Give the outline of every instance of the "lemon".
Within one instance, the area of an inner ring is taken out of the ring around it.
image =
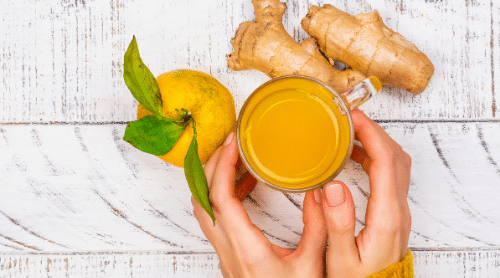
[[[198,149],[198,154],[203,165],[208,160],[211,155],[224,141],[227,136],[234,130],[236,122],[236,117],[234,101],[232,96],[228,89],[213,77],[205,73],[197,71],[181,69],[162,74],[156,78],[158,83],[163,103],[163,116],[174,119],[179,119],[179,111],[184,108],[189,111],[196,122]],[[186,154],[192,139],[193,133],[192,123],[190,123],[183,132],[174,147],[166,154],[158,157],[163,160],[176,166],[183,167]],[[137,119],[153,115],[152,113],[139,104],[137,112]]]

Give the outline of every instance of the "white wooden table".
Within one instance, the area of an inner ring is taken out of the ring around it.
[[[189,190],[182,171],[134,148],[122,140],[126,124],[135,119],[136,102],[123,82],[123,55],[133,35],[137,36],[142,58],[155,75],[179,68],[200,70],[213,75],[232,91],[238,112],[247,96],[269,78],[257,71],[234,72],[227,67],[227,56],[233,51],[229,42],[240,22],[254,19],[251,0],[172,1],[168,0],[57,0],[2,0],[0,6],[0,277],[221,277],[217,256],[193,217]],[[500,0],[443,1],[439,0],[388,1],[380,0],[288,0],[283,24],[298,42],[308,37],[299,25],[310,5],[331,4],[352,14],[377,9],[388,26],[416,44],[434,63],[436,71],[426,91],[417,97],[401,90],[387,88],[361,108],[387,130],[414,159],[409,200],[413,221],[409,245],[414,252],[416,277],[500,277]],[[302,231],[301,212],[303,194],[286,194],[258,185],[244,203],[254,221],[273,242],[292,249],[297,245]],[[368,193],[368,179],[359,166],[351,162],[338,178],[348,184],[355,199],[358,229],[362,228]]]

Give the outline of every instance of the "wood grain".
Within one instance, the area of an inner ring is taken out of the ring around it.
[[[190,195],[182,170],[164,163],[155,157],[140,152],[121,140],[126,123],[135,119],[136,102],[123,82],[123,54],[133,35],[137,36],[142,58],[155,75],[178,68],[189,68],[210,73],[231,90],[238,111],[250,93],[269,78],[257,71],[234,72],[228,69],[226,55],[232,52],[230,41],[240,22],[254,19],[251,0],[224,1],[97,0],[5,0],[0,10],[0,277],[221,277],[217,257],[191,213]],[[362,109],[379,123],[413,158],[412,179],[408,198],[413,218],[410,246],[414,251],[416,277],[500,277],[500,113],[500,2],[495,0],[438,1],[422,0],[405,1],[400,0],[285,0],[288,8],[283,19],[285,28],[299,42],[308,37],[299,24],[311,5],[331,4],[353,15],[377,9],[387,25],[411,41],[432,60],[436,71],[426,91],[417,96],[392,88],[386,88],[373,100],[363,105]],[[259,185],[244,202],[250,216],[273,243],[295,249],[302,232],[302,194],[284,194]],[[367,177],[359,166],[351,161],[338,178],[349,185],[356,204],[357,231],[362,230],[369,189]]]
[[[13,253],[0,255],[0,277],[84,277],[88,278],[107,277],[180,277],[184,278],[213,277],[222,277],[216,253],[209,252],[188,254],[181,252],[149,251],[127,251],[123,252],[69,252],[47,253]],[[429,251],[413,250],[415,278],[454,277],[475,278],[500,277],[500,250],[462,251],[453,250],[443,251]]]
[[[499,60],[500,54],[500,3],[497,1],[490,0],[491,14],[491,25],[490,46],[492,50],[490,54],[491,66],[492,92],[492,113],[495,118],[499,118],[500,114],[500,58]]]
[[[179,2],[154,0],[142,1],[123,0],[101,1],[7,1],[0,12],[0,36],[2,40],[0,61],[1,97],[0,122],[118,122],[134,120],[136,103],[126,88],[122,77],[124,52],[133,35],[137,36],[143,59],[155,75],[178,68],[191,68],[212,74],[233,92],[238,110],[252,90],[268,78],[256,71],[233,72],[228,69],[226,55],[232,52],[230,41],[239,23],[254,18],[251,1],[185,1]],[[499,117],[498,109],[500,69],[498,4],[495,0],[451,1],[400,0],[384,1],[380,0],[360,1],[335,0],[327,2],[353,14],[378,10],[388,26],[415,43],[435,63],[436,71],[427,90],[417,97],[397,89],[387,88],[374,100],[363,107],[373,119],[443,119],[452,118],[495,119]],[[307,13],[308,6],[326,3],[322,1],[286,1],[289,7],[284,17],[285,28],[300,42],[307,35],[300,27],[300,21]]]
[[[0,168],[3,174],[0,190],[0,251],[137,250],[212,250],[202,233],[191,211],[190,194],[182,169],[167,164],[155,157],[139,151],[121,139],[126,125],[53,125],[8,125],[0,127]],[[381,122],[382,127],[413,157],[412,176],[409,201],[414,220],[409,246],[417,248],[476,247],[500,247],[500,186],[500,145],[492,143],[500,136],[500,125],[496,123],[449,123]],[[244,203],[252,219],[272,241],[284,247],[295,248],[302,233],[302,194],[284,194],[259,185]],[[359,230],[363,227],[365,210],[369,191],[368,177],[358,165],[351,161],[338,178],[348,184],[354,197]],[[471,149],[465,161],[463,151],[464,145]]]
[[[219,261],[216,253],[199,253],[187,254],[183,252],[139,251],[135,252],[89,252],[30,254],[18,254],[0,255],[0,277],[82,277],[88,278],[107,277],[115,277],[119,278],[132,277],[222,277],[219,266]]]

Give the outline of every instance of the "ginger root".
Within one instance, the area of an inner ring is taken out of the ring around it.
[[[293,39],[286,31],[282,23],[282,16],[286,9],[286,5],[278,0],[252,0],[256,17],[255,22],[244,22],[240,24],[235,36],[231,41],[234,51],[229,57],[228,64],[231,69],[236,70],[257,69],[272,78],[285,75],[298,74],[313,77],[325,83],[338,92],[343,93],[367,77],[363,74],[352,69],[342,71],[334,68],[320,52],[315,39],[311,38],[306,39],[300,44]]]
[[[370,13],[353,16],[327,4],[322,7],[311,6],[308,14],[302,21],[302,27],[310,36],[316,38],[321,50],[326,56],[344,63],[368,76],[377,76],[383,84],[395,86],[406,90],[414,94],[419,94],[425,89],[434,71],[434,66],[425,54],[418,50],[416,46],[397,33],[388,28],[383,22],[379,14],[376,10]]]
[[[327,4],[322,7],[311,6],[308,14],[302,21],[302,28],[313,38],[308,38],[299,44],[286,32],[282,23],[282,16],[286,9],[286,5],[278,0],[252,0],[256,17],[255,22],[242,22],[231,42],[234,49],[228,60],[229,67],[234,70],[256,69],[266,74],[271,78],[291,74],[305,75],[321,80],[341,94],[368,76],[377,76],[384,85],[392,85],[406,90],[414,94],[419,94],[425,89],[434,71],[434,67],[428,58],[410,42],[387,27],[376,10],[370,13],[352,16]],[[342,71],[332,67],[334,59],[351,67]],[[330,59],[325,58],[322,53]]]

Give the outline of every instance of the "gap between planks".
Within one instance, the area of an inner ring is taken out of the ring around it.
[[[382,123],[500,123],[500,119],[417,119],[413,120],[403,119],[372,119],[377,123],[381,124]],[[0,122],[0,126],[30,125],[91,125],[124,125],[130,123],[130,121],[116,121],[94,122],[81,122],[77,121],[73,122],[51,121],[49,122]]]
[[[5,277],[53,277],[178,277],[188,278],[207,277],[222,277],[219,260],[216,252],[200,252],[196,253],[157,251],[101,252],[89,252],[25,253],[6,255],[0,254],[0,276]],[[480,278],[487,277],[500,277],[500,249],[484,251],[419,251],[413,250],[414,259],[413,259],[415,278],[450,277]]]
[[[44,251],[40,252],[32,251],[16,251],[0,252],[0,256],[67,256],[90,256],[113,255],[196,255],[216,255],[216,251],[208,250],[177,251],[161,250],[125,250],[115,251],[111,250],[103,251],[98,251],[84,250],[82,251]],[[407,248],[413,252],[500,252],[500,246],[494,246],[490,247],[448,247],[420,248],[410,247]]]

